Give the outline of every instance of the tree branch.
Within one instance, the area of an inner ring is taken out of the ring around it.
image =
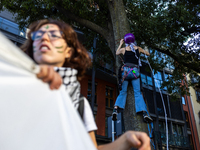
[[[185,66],[186,67],[191,69],[194,70],[194,71],[199,73],[200,72],[200,68],[198,67],[195,66],[197,65],[194,65],[195,61],[194,63],[190,63],[190,62],[186,60],[186,61],[183,60],[185,60],[183,56],[177,56],[173,54],[168,50],[170,49],[164,50],[159,48],[155,46],[153,46],[151,45],[150,47],[156,50],[169,56],[175,60],[173,61],[175,61]],[[181,61],[182,59],[183,61]]]
[[[79,23],[92,30],[95,32],[99,33],[101,35],[107,40],[109,34],[109,30],[105,29],[90,21],[77,16],[69,11],[64,9],[62,6],[57,5],[56,7],[55,5],[56,8],[68,18],[71,20],[72,20]]]

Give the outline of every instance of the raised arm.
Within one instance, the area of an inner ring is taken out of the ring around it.
[[[124,39],[121,39],[120,42],[120,44],[116,52],[116,55],[123,54],[124,54],[125,50],[125,48],[121,48],[122,44],[124,43]]]
[[[148,51],[146,51],[140,47],[138,46],[137,46],[139,50],[139,52],[144,54],[148,56],[150,55]]]

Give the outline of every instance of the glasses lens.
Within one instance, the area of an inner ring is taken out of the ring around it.
[[[43,35],[47,32],[49,39],[50,38],[52,40],[53,40],[57,39],[62,38],[62,31],[57,30],[54,30],[50,31],[46,31],[46,32],[42,31],[36,31],[31,33],[31,36],[32,40],[37,40],[41,39]]]
[[[49,31],[49,33],[48,33],[50,38],[53,39],[57,39],[62,38],[62,36],[61,31],[55,30],[53,31]]]
[[[34,31],[36,32],[32,32],[31,35],[32,40],[37,40],[41,39],[41,38],[45,32],[41,31]]]

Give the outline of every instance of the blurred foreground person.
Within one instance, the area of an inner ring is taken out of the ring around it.
[[[60,79],[48,78],[48,80],[43,78],[51,74],[55,74],[57,73],[50,70],[51,66],[56,67],[56,71],[58,71],[62,78],[64,84],[72,99],[75,108],[76,108],[78,111],[82,101],[84,103],[83,108],[83,113],[79,113],[83,120],[84,125],[94,144],[99,150],[114,149],[125,150],[134,147],[142,149],[150,149],[150,142],[149,138],[145,133],[139,132],[129,131],[124,134],[120,137],[114,142],[106,145],[97,146],[96,140],[94,132],[97,129],[90,106],[86,98],[82,98],[80,94],[80,85],[79,81],[83,76],[87,68],[91,66],[91,60],[88,53],[84,47],[79,43],[76,32],[72,28],[72,27],[62,21],[47,19],[37,21],[31,24],[29,28],[28,39],[25,43],[21,48],[37,63],[44,67],[46,71],[42,71],[38,74],[38,78],[40,78],[45,82],[54,83],[54,80],[60,81]]]

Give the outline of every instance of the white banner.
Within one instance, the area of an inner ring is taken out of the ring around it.
[[[13,44],[0,33],[0,150],[94,150],[95,148],[78,115],[72,104],[69,96],[63,86],[58,90],[50,90],[48,85],[37,79],[35,73],[39,72],[39,67]]]

